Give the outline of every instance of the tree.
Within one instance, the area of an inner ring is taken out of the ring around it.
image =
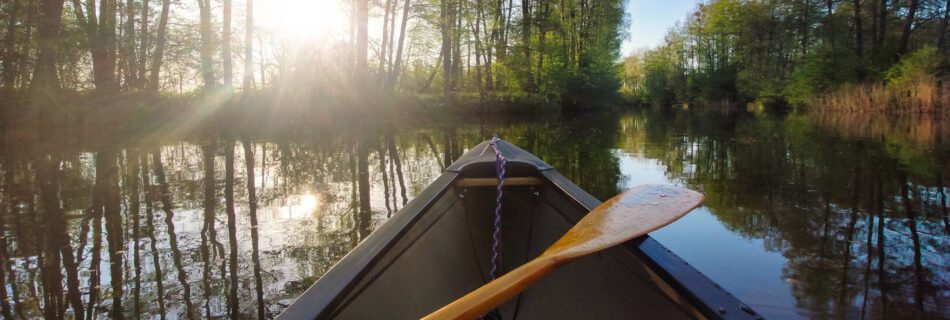
[[[855,41],[855,51],[858,56],[863,56],[863,38],[862,33],[861,4],[860,0],[853,0],[854,12],[853,17],[854,21]]]
[[[453,35],[452,26],[455,20],[452,18],[451,11],[454,5],[447,0],[440,0],[440,16],[439,25],[442,39],[441,50],[443,74],[443,94],[450,95],[454,90],[452,78],[454,60],[453,49]]]
[[[231,20],[232,0],[223,0],[223,21],[222,44],[223,79],[225,88],[229,88],[233,86],[232,56],[231,51]]]
[[[405,0],[402,12],[402,20],[401,20],[399,37],[397,51],[395,61],[392,66],[387,86],[389,91],[392,92],[398,79],[398,73],[400,72],[402,63],[403,48],[405,40],[406,28],[408,22],[410,5],[410,0]]]
[[[369,11],[368,4],[368,0],[356,0],[356,22],[357,26],[356,47],[356,90],[364,90],[368,88],[369,73],[368,66],[368,15]]]
[[[87,0],[84,11],[80,0],[72,0],[77,21],[86,32],[93,63],[93,73],[96,89],[105,92],[113,92],[119,89],[116,77],[116,62],[117,58],[116,47],[116,19],[117,11],[116,0],[98,0],[98,17],[96,16],[97,0]]]
[[[140,22],[140,30],[139,55],[137,64],[138,68],[136,77],[138,81],[135,88],[141,89],[145,88],[147,76],[148,52],[150,42],[149,40],[151,36],[149,33],[149,0],[142,0],[142,10]]]
[[[162,7],[160,15],[155,48],[152,57],[150,69],[149,79],[147,83],[147,89],[153,92],[157,92],[161,86],[160,81],[160,73],[163,60],[167,34],[167,26],[169,17],[171,0],[162,0]]]
[[[42,0],[40,3],[40,9],[38,12],[38,33],[37,37],[38,47],[38,53],[32,81],[31,88],[35,90],[46,90],[59,88],[56,66],[56,55],[59,37],[58,37],[61,27],[61,17],[63,12],[64,0]]]
[[[245,48],[244,71],[242,88],[246,91],[252,87],[253,83],[253,32],[254,26],[253,13],[254,11],[253,0],[247,0],[246,3],[245,38],[244,44]]]
[[[902,33],[899,41],[897,55],[898,58],[903,55],[907,53],[909,40],[911,36],[913,30],[913,26],[915,17],[919,4],[919,0],[911,0],[905,20]]]
[[[213,37],[211,23],[211,0],[197,0],[199,7],[200,31],[200,58],[201,62],[200,67],[205,89],[209,89],[216,86],[216,79],[214,75],[212,58],[213,46]]]
[[[123,66],[122,67],[125,85],[130,88],[136,88],[138,81],[138,71],[136,50],[135,33],[135,21],[134,0],[126,0],[125,9],[125,28],[123,36],[122,55]]]
[[[17,41],[18,25],[20,10],[20,0],[13,0],[8,4],[7,17],[7,28],[5,36],[3,40],[2,62],[0,66],[2,69],[2,74],[0,74],[0,85],[10,88],[14,87],[15,81],[17,76],[16,65],[15,65],[18,54],[16,46]]]
[[[942,18],[941,23],[939,34],[938,47],[941,51],[945,52],[947,49],[946,43],[947,39],[948,22],[950,22],[950,0],[947,0],[944,6],[944,13]]]

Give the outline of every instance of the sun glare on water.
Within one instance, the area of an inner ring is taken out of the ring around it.
[[[341,1],[333,0],[272,0],[259,3],[255,9],[255,13],[259,18],[258,23],[266,32],[273,32],[275,36],[287,40],[300,42],[305,41],[324,41],[335,40],[345,37],[347,33],[348,15],[346,10],[340,6]]]
[[[289,204],[279,207],[279,216],[281,219],[296,220],[306,218],[312,216],[320,203],[317,195],[307,194],[299,195],[288,198]]]

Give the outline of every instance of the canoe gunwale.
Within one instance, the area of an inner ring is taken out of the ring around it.
[[[495,165],[494,156],[489,143],[485,141],[474,147],[446,169],[440,176],[332,267],[277,317],[281,319],[318,319],[331,318],[358,283],[365,277],[396,244],[433,206],[446,193],[455,190],[454,184],[457,180],[466,176],[466,172],[474,167]],[[679,295],[670,299],[685,298],[693,310],[698,310],[703,317],[711,319],[762,319],[758,315],[745,312],[752,309],[648,235],[627,242],[620,246],[628,250],[662,281]],[[508,160],[509,168],[516,167],[521,170],[530,169],[556,189],[568,200],[584,211],[589,211],[598,206],[601,202],[560,174],[552,167],[533,155],[505,141],[500,141],[498,145]]]
[[[281,319],[315,319],[328,318],[347,295],[382,257],[384,253],[389,251],[396,243],[430,208],[441,195],[452,189],[452,185],[459,173],[445,172],[417,196],[414,198],[332,267],[277,317]]]

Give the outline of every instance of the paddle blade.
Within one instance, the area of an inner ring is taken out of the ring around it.
[[[596,252],[646,234],[669,224],[683,216],[701,204],[704,198],[702,194],[691,190],[665,185],[640,185],[608,200],[590,212],[543,254],[556,256],[558,260],[575,258]]]

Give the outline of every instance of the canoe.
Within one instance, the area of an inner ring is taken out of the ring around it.
[[[280,319],[418,319],[487,283],[489,279],[495,199],[495,152],[487,140],[471,149],[445,170],[443,174],[356,247],[280,314]],[[502,319],[762,319],[756,312],[649,236],[643,236],[618,246],[567,264],[501,306],[494,313]],[[498,149],[508,159],[502,213],[501,272],[509,271],[539,255],[600,202],[537,157],[507,142],[498,141]]]

